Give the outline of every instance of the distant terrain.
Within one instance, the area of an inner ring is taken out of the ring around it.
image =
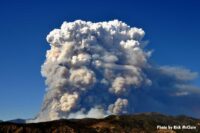
[[[92,119],[88,118],[82,119],[58,120],[48,122],[34,123],[27,123],[29,124],[22,123],[23,121],[19,121],[20,123],[16,123],[16,121],[2,122],[0,124],[0,133],[56,133],[199,133],[200,131],[200,119],[197,119],[185,116],[176,116],[178,117],[164,115],[156,113],[142,113],[144,114],[126,115],[118,116],[114,115],[101,119]],[[168,129],[167,125],[172,127],[172,129]]]

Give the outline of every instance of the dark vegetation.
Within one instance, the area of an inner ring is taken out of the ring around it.
[[[82,119],[59,120],[54,121],[37,123],[33,123],[25,124],[21,123],[5,122],[1,122],[0,125],[0,133],[200,133],[200,120],[198,119],[193,118],[184,116],[178,116],[176,117],[164,115],[156,113],[146,113],[142,114],[130,115],[116,116],[112,115],[107,117],[103,119],[88,119],[90,118]],[[163,129],[157,129],[157,125],[172,125],[170,126],[177,125],[187,125],[196,126],[196,129],[191,130],[187,129],[182,130],[182,129],[175,130]]]

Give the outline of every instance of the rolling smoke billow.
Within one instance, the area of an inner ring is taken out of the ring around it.
[[[47,39],[51,49],[46,52],[46,60],[42,66],[41,71],[42,75],[46,80],[47,89],[41,111],[33,122],[46,121],[59,119],[78,118],[92,117],[93,118],[101,118],[113,114],[129,114],[141,112],[158,112],[170,114],[184,114],[197,117],[200,117],[200,109],[199,105],[200,101],[200,89],[192,85],[192,81],[197,77],[197,73],[191,71],[180,67],[160,66],[151,64],[149,60],[152,52],[145,49],[147,42],[142,40],[145,34],[143,30],[135,27],[131,27],[124,23],[118,20],[94,23],[78,20],[73,22],[64,22],[60,29],[55,29],[48,34]]]

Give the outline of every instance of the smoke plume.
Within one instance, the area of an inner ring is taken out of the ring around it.
[[[152,65],[149,60],[152,52],[145,49],[147,42],[142,40],[145,34],[143,30],[135,27],[131,27],[124,23],[118,20],[94,23],[78,20],[73,22],[64,22],[60,29],[55,29],[49,33],[46,39],[50,45],[50,50],[47,51],[45,61],[41,68],[42,75],[46,80],[47,89],[42,108],[35,121],[46,121],[64,118],[79,118],[90,117],[101,118],[113,114],[121,114],[153,111],[171,114],[185,114],[195,116],[200,116],[199,112],[200,94],[199,88],[191,85],[192,80],[197,77],[197,73],[191,71],[180,67],[160,66]]]

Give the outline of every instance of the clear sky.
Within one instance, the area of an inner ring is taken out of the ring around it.
[[[149,40],[149,44],[147,48],[154,50],[152,60],[161,65],[183,66],[192,70],[200,73],[200,51],[200,2],[197,0],[167,0],[163,1],[147,0],[129,0],[98,1],[76,0],[71,1],[67,0],[63,1],[59,0],[18,0],[14,1],[8,0],[1,0],[0,3],[0,82],[0,119],[5,120],[17,118],[29,118],[33,117],[39,112],[45,91],[44,79],[41,77],[40,68],[44,61],[46,51],[49,47],[46,41],[46,35],[54,28],[59,28],[63,21],[73,21],[77,19],[87,20],[95,22],[102,21],[106,21],[116,19],[123,21],[129,25],[143,28],[146,33],[145,39]],[[198,78],[194,84],[200,85],[200,81]]]

